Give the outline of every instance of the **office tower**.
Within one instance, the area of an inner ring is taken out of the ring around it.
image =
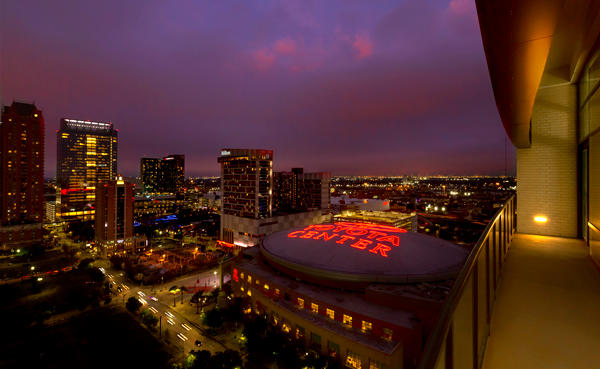
[[[161,159],[155,158],[142,158],[140,165],[140,175],[142,180],[144,191],[148,193],[182,193],[185,179],[185,164],[184,155],[170,155]]]
[[[330,200],[330,173],[325,172],[305,173],[302,168],[292,168],[292,172],[274,172],[273,177],[273,196],[274,208],[279,212],[285,212],[304,211],[312,209],[325,209],[329,208]]]
[[[109,250],[117,248],[119,244],[129,241],[133,238],[133,205],[134,201],[133,188],[133,184],[123,181],[121,176],[117,180],[100,182],[96,185],[95,190],[96,209],[95,218],[95,236],[96,242],[104,246]]]
[[[113,123],[96,122],[68,119],[62,119],[60,129],[57,133],[57,183],[61,190],[61,204],[63,216],[70,213],[92,208],[94,203],[94,190],[97,182],[113,180],[117,174],[117,148],[118,130],[113,129]]]
[[[303,173],[302,168],[294,168],[292,172],[280,172],[276,174],[272,172],[273,158],[273,150],[223,149],[218,161],[221,165],[221,193],[220,244],[227,247],[249,247],[257,245],[265,236],[284,229],[327,221],[331,218],[329,208],[329,173]],[[275,200],[280,208],[273,216]]]
[[[258,219],[270,217],[272,212],[272,172],[273,150],[233,149],[223,149],[218,160],[221,166],[222,210],[222,214],[233,215],[240,217]]]
[[[161,175],[160,171],[161,165],[161,160],[157,158],[142,158],[140,164],[140,176],[142,181],[143,187],[144,192],[151,193],[162,192],[160,191],[161,187],[160,181]]]
[[[9,106],[4,106],[2,113],[0,127],[0,244],[8,246],[24,246],[41,242],[42,234],[41,224],[44,214],[43,182],[44,160],[44,121],[42,113],[35,105],[18,102],[14,102]]]
[[[184,169],[184,155],[170,155],[163,158],[162,165],[162,184],[164,191],[162,192],[178,193],[183,191],[184,182],[185,178]]]
[[[312,173],[303,173],[299,175],[298,183],[296,193],[296,206],[301,209],[327,209],[330,205],[330,182],[331,176],[329,172],[316,172]]]
[[[292,172],[273,172],[273,206],[274,210],[279,212],[286,211],[293,209],[293,199],[295,199],[294,192],[293,190],[295,185],[294,177]]]

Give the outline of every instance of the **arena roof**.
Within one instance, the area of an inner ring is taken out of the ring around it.
[[[271,265],[286,272],[292,272],[298,276],[310,279],[367,283],[406,283],[442,280],[452,278],[458,273],[468,255],[467,250],[460,246],[444,240],[394,227],[375,224],[348,222],[312,225],[290,229],[269,235],[261,242],[261,252]]]

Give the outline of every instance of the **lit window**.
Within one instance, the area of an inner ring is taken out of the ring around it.
[[[266,284],[264,286],[265,291],[269,291],[269,286],[270,285]]]
[[[252,281],[252,277],[249,275],[248,274],[247,280],[250,284]]]
[[[393,330],[392,330],[388,328],[383,328],[383,333],[382,338],[389,341],[392,340],[393,336]]]
[[[385,365],[382,363],[372,359],[370,359],[370,362],[369,369],[385,369]]]
[[[275,291],[275,295],[278,296],[280,295],[280,290],[276,288]]]
[[[340,354],[340,349],[339,344],[335,343],[331,341],[328,341],[328,355],[334,358],[338,358]]]
[[[313,313],[317,313],[318,315],[319,311],[319,305],[314,303],[311,303],[311,309]]]
[[[243,293],[244,290],[244,287],[240,287],[240,289]]]
[[[372,323],[363,320],[361,329],[363,333],[367,333],[371,332],[372,328]]]
[[[347,326],[348,327],[352,327],[352,317],[348,315],[344,314],[343,317],[343,324]]]
[[[248,290],[247,293],[248,296],[251,296],[252,295],[250,290]]]
[[[303,307],[304,309],[304,300],[302,298],[298,298],[297,300],[298,304],[298,308],[302,309]]]
[[[335,319],[335,314],[334,310],[327,308],[326,311],[326,315],[331,319]]]
[[[362,368],[362,364],[360,359],[360,355],[356,353],[349,350],[348,351],[346,359],[346,366],[352,368],[356,369],[360,369]]]
[[[305,331],[303,327],[297,325],[295,334],[297,339],[303,339],[305,336]]]

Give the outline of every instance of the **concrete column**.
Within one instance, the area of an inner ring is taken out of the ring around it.
[[[517,149],[517,231],[523,233],[567,237],[577,237],[577,134],[576,85],[557,80],[554,84],[540,87],[537,94],[532,114],[531,129],[531,148]],[[535,222],[534,217],[544,217],[547,222]]]

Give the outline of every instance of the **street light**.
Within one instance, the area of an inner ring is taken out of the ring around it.
[[[35,270],[35,266],[31,266],[30,270],[33,271]]]

